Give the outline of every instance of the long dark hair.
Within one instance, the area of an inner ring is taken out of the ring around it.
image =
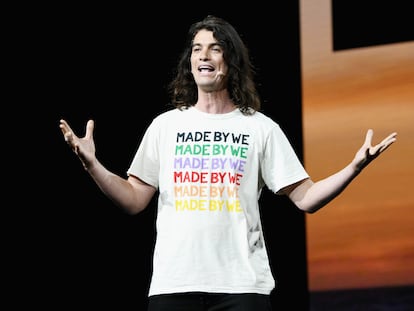
[[[231,99],[244,114],[251,114],[260,109],[261,105],[261,101],[254,82],[254,68],[250,60],[249,51],[234,27],[226,21],[220,18],[209,15],[202,20],[191,25],[188,32],[185,47],[179,59],[175,75],[168,87],[173,106],[180,109],[187,108],[196,104],[197,100],[197,87],[191,72],[191,66],[190,59],[192,51],[192,46],[195,35],[201,30],[205,29],[212,32],[214,37],[219,43],[223,49],[223,56],[225,61],[228,66],[228,72],[227,77],[228,81],[227,88]]]

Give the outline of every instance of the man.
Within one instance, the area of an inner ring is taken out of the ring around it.
[[[278,124],[260,112],[260,99],[253,81],[253,71],[248,51],[235,29],[228,22],[213,16],[208,16],[203,20],[192,25],[189,30],[186,47],[179,61],[176,75],[170,85],[171,97],[175,108],[158,115],[149,126],[129,167],[126,179],[114,174],[105,168],[96,157],[93,137],[94,121],[88,121],[84,138],[76,136],[66,121],[61,119],[60,125],[64,138],[78,156],[87,172],[106,195],[129,214],[136,214],[145,209],[154,195],[158,192],[158,207],[156,224],[157,238],[154,251],[153,272],[149,292],[149,310],[238,310],[271,310],[269,296],[275,284],[270,267],[261,225],[258,201],[263,187],[267,187],[276,194],[288,196],[296,206],[304,212],[313,213],[335,198],[368,164],[396,141],[396,133],[392,133],[377,145],[371,146],[373,131],[368,129],[364,143],[346,167],[325,179],[315,182],[308,175]]]

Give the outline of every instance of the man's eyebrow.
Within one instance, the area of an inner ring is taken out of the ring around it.
[[[214,42],[207,44],[209,47],[214,46],[221,46],[219,47],[223,46],[218,42]],[[202,46],[202,43],[194,43],[193,42],[192,47],[197,46]]]

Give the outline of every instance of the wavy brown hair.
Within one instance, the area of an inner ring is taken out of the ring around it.
[[[227,88],[231,99],[238,107],[243,114],[251,114],[260,109],[261,105],[261,101],[254,82],[254,78],[255,70],[250,60],[249,51],[238,33],[233,26],[223,19],[209,15],[202,20],[191,25],[188,32],[185,47],[179,59],[176,71],[175,76],[168,86],[168,90],[170,94],[173,106],[180,109],[187,108],[196,104],[198,95],[197,90],[197,86],[191,72],[191,64],[190,60],[193,42],[195,36],[199,31],[204,29],[212,32],[214,37],[223,49],[223,57],[228,67],[228,72],[227,77],[228,81]]]

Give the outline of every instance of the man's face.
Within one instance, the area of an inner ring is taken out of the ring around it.
[[[225,88],[225,81],[224,77],[226,76],[228,68],[223,57],[223,50],[222,48],[214,37],[212,32],[204,29],[198,32],[194,37],[191,56],[191,71],[198,87],[207,92],[219,90]]]

